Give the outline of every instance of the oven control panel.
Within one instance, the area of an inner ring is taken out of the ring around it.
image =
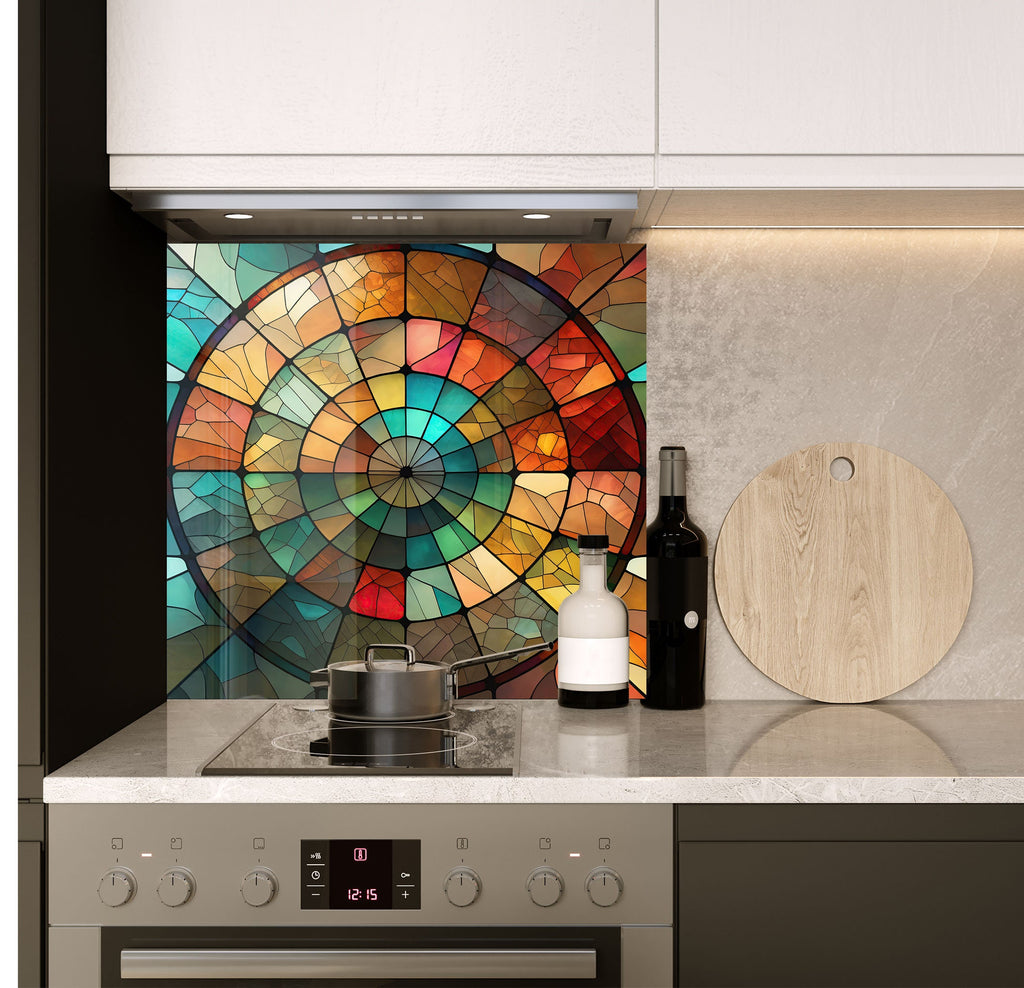
[[[513,805],[131,804],[53,804],[50,808],[50,923],[110,925],[303,925],[516,924],[660,925],[672,922],[673,825],[671,805]]]
[[[421,904],[421,840],[385,840],[369,837],[360,837],[355,839],[301,840],[300,885],[300,908],[305,909],[352,910],[406,910],[419,909]]]

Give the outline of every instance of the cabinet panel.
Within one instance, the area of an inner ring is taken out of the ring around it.
[[[863,0],[853,4],[823,3],[818,0],[732,0],[727,4],[704,0],[677,0],[659,5],[659,152],[666,155],[1021,154],[1024,148],[1024,70],[1019,56],[1024,42],[1024,6],[1015,0]]]
[[[681,842],[678,856],[680,887],[677,925],[679,985],[687,986],[746,986],[800,988],[804,986],[925,986],[929,988],[1024,985],[1019,952],[1019,891],[1024,880],[1024,843],[989,841],[771,841]]]
[[[338,3],[334,0],[297,0],[289,5],[272,0],[169,0],[163,3],[108,0],[108,151],[112,154],[653,154],[655,133],[655,0],[615,0],[611,2],[520,0],[513,4],[486,4],[473,0],[376,0],[372,3]]]
[[[547,189],[637,189],[654,185],[654,155],[430,155],[426,154],[278,155],[168,155],[115,155],[110,158],[110,188],[115,189],[410,189]]]
[[[42,858],[42,843],[35,841],[18,841],[18,938],[17,942],[18,986],[42,985],[42,956],[44,921],[42,898],[43,877]]]

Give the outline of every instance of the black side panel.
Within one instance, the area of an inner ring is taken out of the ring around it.
[[[37,4],[19,0],[18,13],[18,465],[18,679],[19,695],[18,724],[19,766],[40,766],[35,775],[41,780],[42,752],[41,571],[41,464],[40,447],[41,409],[40,405],[41,237],[41,168],[42,140],[40,114],[42,88],[41,13]],[[24,788],[19,778],[19,799],[42,799],[41,785]]]
[[[42,843],[37,841],[18,841],[18,928],[17,953],[18,977],[17,984],[23,988],[44,984],[43,975],[44,914],[42,894],[43,882]]]
[[[161,703],[165,696],[162,510],[164,482],[162,366],[164,362],[164,234],[131,213],[127,204],[110,191],[106,150],[106,8],[104,0],[46,0],[44,7],[43,179],[44,509],[43,591],[46,689],[45,752],[47,770],[52,771]]]
[[[1024,986],[1019,944],[1021,887],[1024,883],[1024,806],[833,806],[800,805],[783,807],[679,807],[678,816],[677,985],[705,988],[1005,988]]]
[[[972,842],[768,842],[684,843],[680,846],[679,983],[684,986],[745,986],[763,988],[1004,988],[1024,986],[1019,949],[1021,884],[1024,879],[1024,843]]]

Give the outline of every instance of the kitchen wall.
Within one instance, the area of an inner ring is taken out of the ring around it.
[[[682,443],[689,449],[689,500],[693,515],[707,533],[712,557],[722,522],[736,496],[758,472],[790,452],[825,440],[860,441],[884,447],[920,467],[945,491],[963,520],[973,552],[974,590],[965,626],[949,652],[928,675],[896,695],[900,699],[1024,698],[1024,526],[1019,515],[1024,496],[1019,450],[1024,433],[1024,231],[1018,230],[641,230],[635,236],[649,245],[648,336],[650,371],[648,411],[648,470],[655,475],[659,445]],[[736,647],[712,601],[709,620],[707,692],[710,699],[777,699],[793,695],[761,674]],[[656,509],[656,484],[648,485],[648,517]]]

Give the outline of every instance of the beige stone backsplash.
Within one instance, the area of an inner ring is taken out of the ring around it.
[[[940,485],[960,513],[971,543],[975,575],[971,608],[958,640],[933,671],[897,695],[899,699],[1024,699],[1024,483],[1019,465],[1024,429],[1024,230],[717,230],[644,230],[635,237],[648,243],[648,471],[656,476],[658,446],[683,443],[689,450],[689,500],[693,516],[708,535],[712,558],[719,529],[735,497],[760,470],[798,448],[829,440],[865,441],[889,449],[920,467]],[[713,699],[779,699],[793,695],[758,672],[735,646],[712,599],[709,618],[707,694]],[[648,516],[656,509],[656,485],[648,484]]]

